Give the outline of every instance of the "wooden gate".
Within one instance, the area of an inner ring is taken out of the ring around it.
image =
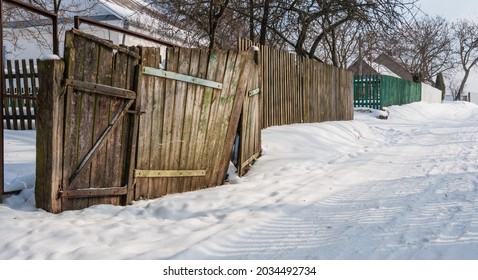
[[[247,86],[247,91],[243,106],[240,124],[239,125],[239,143],[237,170],[239,176],[243,176],[248,170],[254,161],[260,156],[261,150],[261,138],[262,116],[262,98],[259,77],[259,68],[257,65],[250,70],[250,77]]]
[[[139,56],[137,50],[123,48],[112,44],[107,41],[73,30],[67,34],[65,42],[65,78],[64,85],[66,89],[64,118],[63,175],[60,192],[61,198],[62,210],[80,209],[92,205],[101,203],[118,205],[130,202],[133,194],[132,183],[129,179],[130,167],[133,163],[135,138],[132,137],[135,127],[135,106],[132,106],[136,98],[136,94],[133,90],[134,70],[139,61]]]
[[[46,75],[40,75],[42,95],[38,98],[39,116],[37,138],[37,165],[36,198],[37,206],[52,212],[85,208],[95,204],[123,205],[142,198],[155,198],[168,194],[216,186],[224,183],[231,156],[231,152],[240,121],[241,137],[250,139],[241,141],[240,174],[244,173],[250,163],[260,154],[260,95],[257,65],[254,61],[252,50],[243,52],[178,48],[167,48],[164,58],[160,48],[126,48],[114,45],[107,41],[73,30],[67,34],[65,42],[65,64],[61,61],[46,61],[39,64]]]
[[[138,153],[135,174],[135,199],[158,197],[167,194],[194,190],[223,184],[225,178],[244,100],[247,90],[250,72],[255,66],[251,52],[245,52],[175,48],[168,48],[165,63],[165,69],[157,69],[162,60],[158,49],[142,48],[142,67],[138,81],[138,102],[145,114],[141,116],[138,144]]]

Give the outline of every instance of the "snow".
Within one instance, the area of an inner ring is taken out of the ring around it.
[[[278,260],[283,259],[342,260],[477,259],[478,249],[478,105],[464,102],[437,104],[421,102],[407,105],[388,107],[388,119],[377,119],[377,112],[357,111],[353,121],[300,124],[268,128],[263,131],[263,155],[244,178],[231,176],[229,184],[209,189],[167,196],[152,200],[138,201],[127,207],[100,205],[77,211],[68,211],[55,215],[35,208],[33,196],[34,172],[34,132],[16,132],[5,130],[6,189],[24,189],[20,194],[7,197],[0,208],[0,259],[210,259]]]
[[[42,54],[39,58],[39,60],[61,60],[61,59],[58,55],[52,54]]]

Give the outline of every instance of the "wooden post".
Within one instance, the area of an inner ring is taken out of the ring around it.
[[[63,146],[64,100],[63,89],[61,84],[65,65],[61,59],[39,61],[38,65],[39,73],[39,92],[37,102],[36,125],[37,134],[36,135],[36,185],[35,190],[36,206],[50,212],[55,213],[61,212],[61,207],[60,190],[62,179],[63,151]]]

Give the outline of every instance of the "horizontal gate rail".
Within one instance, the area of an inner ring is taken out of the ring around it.
[[[136,93],[133,91],[121,88],[115,87],[94,83],[87,82],[71,79],[67,79],[65,83],[66,86],[70,86],[76,89],[83,91],[101,94],[119,98],[128,99],[136,99]]]
[[[213,88],[218,89],[222,89],[222,83],[217,82],[186,75],[164,70],[151,67],[143,67],[142,72],[145,74],[153,76],[185,82]]]

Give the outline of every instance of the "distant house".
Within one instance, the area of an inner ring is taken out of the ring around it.
[[[64,41],[64,32],[73,27],[73,17],[77,15],[131,30],[151,36],[176,45],[190,45],[187,39],[191,36],[168,21],[165,16],[144,1],[140,0],[92,0],[88,1],[68,0],[62,0],[62,7],[68,7],[75,5],[76,12],[70,12],[62,16],[59,20],[60,40]],[[44,54],[50,54],[51,50],[39,47],[35,37],[27,38],[24,36],[18,36],[16,45],[21,47],[14,50],[13,45],[7,38],[4,42],[7,55],[6,59],[25,58],[37,58]],[[79,29],[102,38],[110,40],[115,44],[157,46],[157,44],[130,36],[125,36],[117,32],[82,24]],[[51,23],[49,19],[18,22],[10,22],[6,28],[34,28],[38,26],[46,26]],[[60,52],[64,47],[60,46]]]
[[[348,69],[353,72],[357,75],[385,75],[392,76],[408,80],[413,80],[412,74],[410,73],[393,58],[387,54],[381,53],[377,58],[370,62],[363,60],[356,60]]]
[[[355,75],[379,75],[380,73],[376,70],[368,63],[363,59],[357,59],[355,62],[350,65],[347,69],[352,71]]]
[[[392,57],[386,54],[382,53],[374,60],[374,63],[385,67],[399,77],[403,79],[409,80],[413,80],[413,75],[409,72],[399,63]]]

